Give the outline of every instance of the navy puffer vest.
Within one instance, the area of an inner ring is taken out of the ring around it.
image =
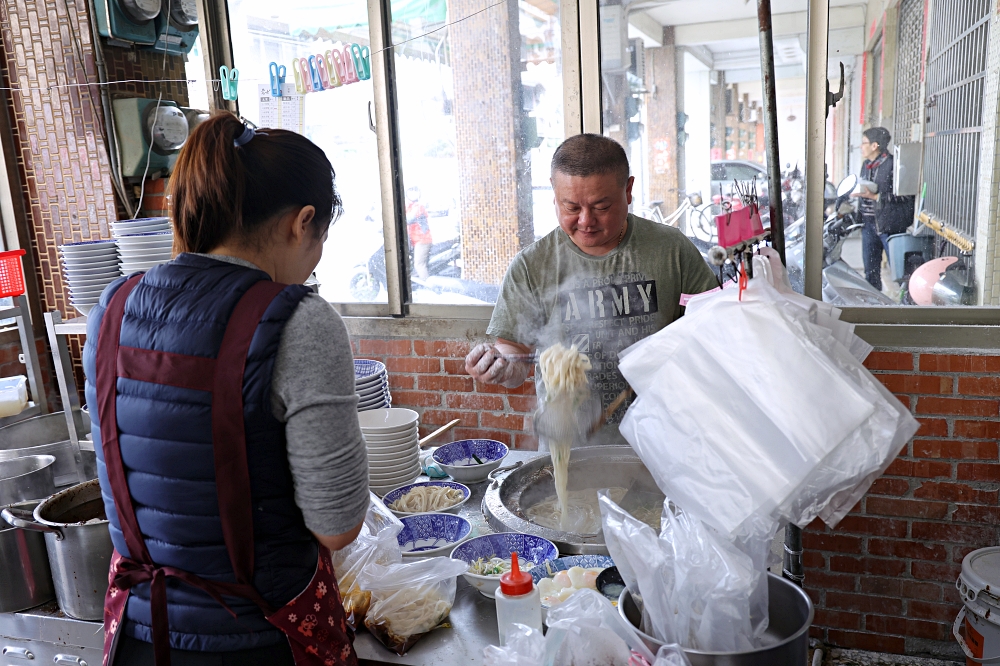
[[[154,563],[188,571],[209,580],[235,582],[221,527],[215,481],[212,440],[211,393],[121,378],[117,379],[117,407],[122,458],[139,525]],[[273,417],[270,399],[272,372],[284,325],[308,290],[299,284],[286,287],[271,303],[255,333],[247,357],[243,387],[244,415],[254,520],[255,561],[254,586],[275,609],[285,605],[308,585],[317,565],[318,547],[294,501],[293,481],[287,458],[284,425]],[[227,324],[238,301],[253,284],[269,277],[261,271],[185,253],[169,263],[151,269],[127,299],[120,340],[124,346],[216,359]],[[171,647],[179,649],[212,652],[240,650],[276,644],[286,639],[251,601],[243,599],[226,599],[236,618],[203,592],[174,579],[167,579]],[[101,322],[109,298],[125,280],[120,280],[107,289],[89,317],[84,359],[87,404],[97,405],[95,357]],[[126,611],[126,634],[152,643],[149,582],[133,587]],[[115,549],[129,556],[114,504],[103,456],[96,408],[91,413],[99,476]]]

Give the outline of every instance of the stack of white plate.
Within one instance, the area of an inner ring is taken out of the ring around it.
[[[115,241],[106,240],[67,244],[59,247],[64,275],[68,283],[71,304],[81,314],[86,315],[99,300],[101,294],[108,285],[121,275],[117,247]]]
[[[421,467],[418,459],[419,453],[418,414],[410,409],[391,408],[370,410],[358,414],[359,420],[368,451],[370,489],[380,496],[397,487],[411,482],[421,474]]]
[[[116,237],[121,260],[121,272],[126,275],[136,272],[148,270],[156,265],[170,261],[173,243],[173,235],[169,218],[147,218],[132,220],[124,220],[112,223],[112,233]]]
[[[358,412],[391,407],[391,397],[388,386],[388,377],[385,365],[378,361],[365,359],[355,359],[356,391],[359,398]]]

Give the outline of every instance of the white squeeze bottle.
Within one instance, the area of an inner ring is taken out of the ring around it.
[[[519,569],[517,552],[511,554],[511,571],[502,575],[499,587],[495,594],[495,599],[499,631],[500,645],[504,647],[508,629],[516,622],[541,631],[542,627],[540,595],[531,575]]]

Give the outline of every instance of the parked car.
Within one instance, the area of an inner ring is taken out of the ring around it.
[[[766,192],[768,179],[766,166],[755,162],[744,160],[719,160],[711,162],[711,197],[715,197],[721,194],[724,198],[732,194],[734,180],[742,185],[751,182],[756,178],[758,195]]]

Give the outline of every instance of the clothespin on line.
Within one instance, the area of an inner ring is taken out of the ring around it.
[[[238,92],[239,70],[234,67],[230,70],[226,65],[220,66],[220,83],[223,99],[230,101],[236,101],[238,98]]]

